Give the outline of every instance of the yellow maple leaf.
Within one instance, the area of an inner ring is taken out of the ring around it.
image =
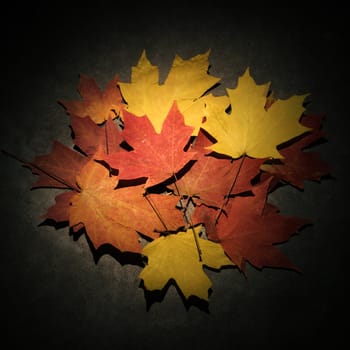
[[[302,125],[299,120],[305,109],[303,105],[306,95],[296,95],[284,100],[278,99],[267,109],[265,108],[267,100],[267,94],[269,89],[270,83],[257,85],[250,75],[249,67],[245,72],[238,80],[238,86],[234,89],[227,89],[228,94],[231,105],[231,112],[229,115],[223,108],[210,104],[207,105],[206,120],[202,127],[218,141],[208,148],[216,152],[230,156],[233,158],[238,158],[243,155],[247,155],[256,158],[284,158],[277,150],[277,146],[310,130],[310,129]]]
[[[205,117],[207,106],[221,110],[226,110],[230,104],[228,96],[225,95],[221,96],[215,96],[210,93],[198,99],[193,102],[183,101],[181,105],[183,116],[184,114],[185,125],[195,127],[191,135],[197,136],[200,129],[203,125],[203,118]]]
[[[208,70],[209,65],[208,58],[210,50],[203,54],[199,54],[189,59],[185,60],[176,54],[165,82],[159,85],[159,71],[157,66],[151,64],[146,55],[144,50],[136,66],[132,66],[131,79],[131,83],[118,83],[124,100],[128,103],[126,109],[137,116],[141,117],[145,115],[150,119],[157,133],[161,132],[163,123],[174,101],[176,100],[180,111],[184,116],[186,126],[187,125],[195,127],[193,134],[197,134],[204,115],[204,107],[208,99],[214,104],[226,108],[230,102],[223,96],[217,97],[212,95],[209,97],[202,96],[220,80],[220,78],[209,75]]]
[[[139,276],[144,281],[144,285],[147,290],[162,290],[171,278],[175,280],[177,285],[180,289],[185,297],[188,298],[192,295],[208,301],[208,291],[212,284],[210,280],[203,270],[203,266],[207,266],[215,269],[219,269],[224,266],[234,265],[230,259],[225,254],[223,249],[220,244],[199,237],[199,233],[203,227],[199,226],[194,228],[194,233],[191,228],[186,231],[158,238],[148,244],[143,248],[142,253],[148,257],[148,264],[141,272]],[[197,235],[198,242],[201,252],[202,261],[200,261],[194,234]]]

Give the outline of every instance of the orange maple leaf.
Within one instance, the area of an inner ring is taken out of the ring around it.
[[[72,228],[77,225],[84,225],[88,236],[96,249],[102,245],[109,243],[121,251],[126,251],[138,253],[142,251],[138,232],[151,238],[158,238],[159,231],[176,230],[183,225],[183,219],[181,211],[176,209],[177,200],[176,196],[157,194],[144,195],[144,185],[124,187],[115,189],[118,183],[118,177],[110,175],[108,170],[100,164],[92,160],[86,165],[77,177],[77,182],[81,190],[70,199],[71,205],[69,209],[69,224]]]

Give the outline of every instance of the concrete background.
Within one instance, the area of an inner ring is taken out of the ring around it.
[[[111,255],[105,255],[96,263],[84,236],[75,241],[65,228],[57,229],[41,225],[40,215],[54,202],[55,190],[29,190],[36,177],[14,160],[1,154],[1,244],[2,340],[8,342],[7,349],[19,344],[41,346],[46,349],[176,349],[188,347],[195,349],[236,349],[266,346],[285,349],[322,344],[334,347],[343,343],[347,328],[345,309],[345,253],[348,249],[348,216],[346,206],[349,196],[346,167],[349,160],[349,119],[347,103],[348,66],[345,10],[289,8],[264,8],[258,9],[228,8],[203,5],[202,9],[170,4],[165,10],[152,6],[148,9],[118,7],[114,8],[60,8],[2,9],[1,128],[1,148],[27,160],[49,152],[54,138],[70,146],[69,118],[56,100],[80,98],[76,92],[79,72],[93,76],[102,88],[117,72],[122,81],[129,81],[131,66],[135,64],[144,48],[152,63],[160,68],[162,82],[176,53],[186,59],[210,49],[211,74],[223,78],[216,92],[221,95],[226,87],[234,87],[238,77],[249,66],[257,83],[271,82],[278,98],[309,92],[311,101],[306,110],[311,113],[326,113],[324,128],[328,136],[328,142],[316,148],[333,169],[333,179],[325,179],[320,183],[307,182],[303,193],[290,187],[279,190],[269,198],[288,214],[312,218],[315,223],[281,246],[281,250],[302,270],[303,274],[275,269],[258,271],[248,266],[247,280],[236,270],[225,270],[219,273],[207,272],[214,283],[208,313],[194,306],[187,309],[173,286],[169,289],[163,301],[155,303],[147,311],[145,298],[137,277],[140,271],[139,266],[119,264]]]

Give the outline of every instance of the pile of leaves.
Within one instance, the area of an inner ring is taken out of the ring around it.
[[[160,292],[170,283],[174,283],[184,300],[194,297],[208,302],[212,284],[204,268],[219,271],[224,267],[235,267],[245,274],[247,262],[258,269],[273,267],[299,270],[276,246],[287,241],[309,223],[309,219],[282,215],[279,209],[268,202],[268,195],[282,184],[302,189],[306,180],[319,181],[330,169],[317,152],[311,152],[309,148],[325,136],[321,128],[322,116],[305,114],[305,95],[296,95],[283,100],[275,98],[269,83],[258,85],[251,76],[249,68],[239,78],[235,88],[226,88],[227,95],[217,96],[211,93],[221,79],[208,74],[210,50],[189,59],[183,59],[176,55],[164,83],[160,84],[158,67],[151,64],[143,50],[136,66],[131,67],[131,82],[121,82],[116,75],[102,90],[91,76],[80,75],[78,90],[81,97],[78,101],[59,101],[69,115],[74,147],[69,147],[55,140],[50,154],[38,156],[32,161],[25,164],[38,177],[32,188],[57,188],[65,190],[55,197],[55,202],[42,217],[57,223],[66,223],[73,232],[83,231],[96,251],[107,245],[112,246],[122,254],[140,256],[143,263],[139,277],[146,292]]]

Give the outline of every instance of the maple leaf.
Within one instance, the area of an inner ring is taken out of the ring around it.
[[[145,288],[151,291],[158,290],[162,290],[170,280],[174,280],[187,300],[190,296],[195,296],[208,301],[208,291],[211,287],[212,283],[202,268],[206,266],[215,269],[219,269],[224,266],[232,266],[233,264],[228,258],[219,244],[210,241],[199,237],[199,232],[203,229],[199,225],[198,227],[187,229],[187,231],[160,237],[148,244],[143,248],[142,252],[148,259],[148,263],[138,276],[144,281]],[[198,253],[195,242],[194,233],[197,237],[202,254],[202,261],[199,260]]]
[[[147,116],[142,117],[138,117],[128,112],[124,112],[124,128],[122,132],[122,136],[127,143],[134,149],[129,152],[122,152],[115,154],[107,155],[101,159],[106,162],[113,168],[119,170],[119,178],[125,180],[135,179],[143,177],[149,177],[145,186],[149,187],[164,181],[170,178],[190,161],[195,156],[195,152],[184,150],[190,139],[193,128],[184,124],[182,115],[178,110],[176,102],[174,102],[163,125],[162,130],[160,134],[156,133],[152,125]]]
[[[102,154],[112,154],[124,150],[119,146],[123,141],[119,127],[114,123],[111,117],[110,117],[101,125],[96,124],[90,117],[86,117],[82,118],[74,116],[71,116],[71,126],[74,133],[74,144],[83,152],[90,157],[96,156],[97,152],[102,152]]]
[[[193,150],[197,151],[196,160],[190,169],[180,178],[176,180],[175,184],[168,186],[182,196],[187,196],[192,197],[197,202],[203,203],[210,206],[220,206],[224,200],[225,196],[229,194],[231,185],[229,180],[235,177],[239,171],[240,175],[235,183],[233,194],[250,190],[251,186],[251,180],[259,173],[260,167],[264,160],[247,158],[241,168],[240,161],[224,158],[218,158],[205,154],[206,149],[202,147],[210,143],[203,132],[199,132],[194,145]]]
[[[76,175],[79,174],[84,165],[88,162],[88,158],[57,141],[54,141],[52,149],[49,154],[35,157],[34,161],[23,164],[27,167],[31,169],[34,174],[39,175],[38,179],[32,187],[32,188],[47,187],[77,190],[76,179]]]
[[[306,95],[300,96],[293,96],[285,100],[277,100],[267,109],[265,108],[267,101],[266,99],[270,83],[261,85],[257,85],[251,76],[248,68],[243,75],[238,80],[238,86],[234,89],[226,89],[231,103],[231,113],[228,115],[224,109],[209,105],[207,107],[206,120],[202,127],[212,136],[218,141],[209,148],[218,153],[227,155],[233,158],[238,158],[243,155],[247,155],[256,158],[282,158],[282,155],[277,151],[277,146],[301,134],[310,130],[310,129],[300,124],[299,120],[305,110],[303,103]]]
[[[257,268],[270,267],[284,268],[298,270],[280,250],[275,245],[289,240],[292,235],[296,234],[301,227],[310,222],[308,219],[294,217],[280,214],[279,210],[274,206],[266,202],[267,194],[272,178],[255,186],[254,192],[254,196],[237,196],[232,199],[226,209],[227,215],[222,215],[215,227],[214,240],[220,242],[225,252],[238,267],[244,271],[246,261]],[[207,212],[197,214],[196,218],[203,214],[203,219],[198,221],[212,220],[215,216],[213,209],[207,208]],[[206,231],[210,239],[212,236],[210,232]]]
[[[121,111],[124,106],[118,85],[119,79],[118,74],[110,81],[108,83],[104,91],[101,91],[94,78],[87,75],[81,74],[79,82],[78,91],[83,101],[72,101],[60,100],[59,102],[66,110],[69,115],[83,118],[89,116],[95,123],[99,124],[111,117],[113,119],[120,114]]]
[[[140,185],[115,189],[118,183],[118,177],[110,175],[107,169],[91,159],[85,166],[77,177],[77,182],[81,191],[71,198],[71,205],[69,209],[69,225],[73,227],[78,224],[83,224],[87,234],[96,249],[106,243],[110,244],[122,251],[137,252],[141,251],[138,232],[151,238],[155,238],[160,235],[155,231],[176,230],[184,224],[181,212],[176,209],[177,200],[175,196],[156,194],[144,195],[144,186]],[[153,208],[157,208],[157,213]]]
[[[141,117],[147,115],[153,125],[156,132],[159,133],[162,129],[163,123],[174,101],[177,101],[180,110],[184,116],[186,124],[195,127],[192,132],[198,131],[202,121],[204,104],[209,101],[216,105],[226,108],[228,104],[227,98],[217,98],[212,96],[201,99],[203,95],[221,79],[208,74],[208,70],[209,64],[208,59],[210,51],[195,56],[187,60],[182,59],[180,56],[176,55],[164,84],[159,85],[159,74],[158,67],[151,64],[144,49],[136,66],[132,67],[131,79],[131,83],[118,82],[123,97],[127,104],[126,108],[129,112]]]
[[[301,124],[312,129],[311,131],[300,136],[302,137],[286,147],[281,148],[279,151],[282,155],[283,159],[277,162],[273,161],[266,163],[261,166],[261,169],[272,175],[293,185],[300,189],[304,189],[304,180],[310,180],[319,181],[324,176],[330,173],[330,166],[320,158],[320,154],[317,152],[304,151],[314,144],[316,142],[325,137],[324,133],[321,129],[321,123],[323,116],[311,115],[304,115],[301,119]]]

